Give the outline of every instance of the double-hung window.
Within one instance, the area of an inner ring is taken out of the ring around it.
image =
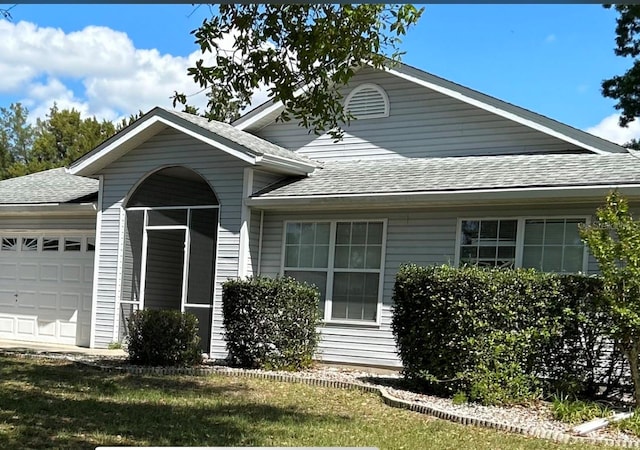
[[[586,249],[580,238],[579,225],[586,224],[587,218],[573,218],[464,219],[460,221],[459,232],[460,236],[457,257],[460,265],[468,264],[492,267],[516,267],[533,268],[547,272],[574,273],[586,270]]]
[[[320,312],[325,321],[345,321],[361,323],[377,323],[380,306],[384,248],[385,221],[335,221],[331,222],[287,222],[285,226],[285,236],[283,274],[319,287],[321,294]]]

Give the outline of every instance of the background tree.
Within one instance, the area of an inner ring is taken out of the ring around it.
[[[604,96],[617,100],[615,108],[621,112],[619,122],[620,126],[625,127],[640,115],[640,61],[638,57],[640,53],[640,5],[627,5],[612,5],[619,14],[616,27],[616,46],[614,50],[615,54],[619,56],[633,58],[633,64],[624,74],[615,76],[602,82],[602,92]],[[636,139],[625,145],[632,148],[640,149],[640,145]],[[607,4],[607,8],[613,7]]]
[[[280,120],[298,119],[299,124],[318,133],[332,129],[334,136],[340,135],[340,124],[349,123],[351,117],[343,110],[339,88],[348,82],[357,66],[367,63],[378,69],[400,58],[400,36],[404,35],[409,27],[417,22],[422,12],[410,4],[395,5],[373,4],[220,4],[217,13],[192,32],[203,53],[215,53],[215,64],[209,65],[201,58],[189,71],[195,82],[208,93],[207,118],[230,121],[237,116],[238,112],[250,104],[254,91],[261,86],[267,86],[269,98],[274,102],[282,101],[286,109]],[[223,37],[233,36],[233,49],[222,49]],[[174,104],[181,103],[187,105],[187,95],[175,92]],[[303,86],[307,95],[296,95]]]
[[[7,178],[16,166],[23,165],[27,162],[35,137],[35,130],[28,122],[28,110],[21,103],[12,103],[8,108],[0,107],[0,179]]]
[[[37,119],[36,136],[27,164],[29,173],[67,165],[80,157],[114,134],[116,129],[113,123],[105,120],[100,122],[94,117],[82,119],[80,112],[74,109],[65,109],[61,110],[54,104],[47,115],[45,120]]]
[[[117,126],[107,120],[99,121],[94,117],[82,118],[80,112],[74,109],[60,109],[54,104],[44,119],[38,119],[34,127],[28,120],[28,110],[18,102],[7,108],[0,108],[0,179],[4,179],[68,165],[138,118],[141,113],[122,120]]]
[[[598,262],[603,281],[604,312],[610,317],[613,325],[609,334],[628,360],[634,387],[634,398],[636,407],[640,407],[640,222],[634,220],[629,210],[628,201],[615,191],[607,196],[605,205],[596,211],[597,222],[581,229],[581,236]]]

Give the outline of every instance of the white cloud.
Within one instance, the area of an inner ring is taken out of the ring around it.
[[[30,108],[32,118],[43,117],[55,100],[60,108],[75,108],[84,114],[112,120],[140,111],[146,111],[155,106],[172,107],[170,98],[174,91],[183,92],[188,95],[198,92],[199,88],[187,74],[187,68],[203,57],[199,49],[186,56],[163,54],[155,49],[137,49],[127,34],[104,27],[89,26],[81,30],[67,33],[60,29],[43,27],[27,22],[14,23],[0,19],[0,92],[22,98],[22,102]],[[206,97],[202,93],[189,98],[190,103],[203,109],[206,104]],[[223,43],[223,47],[230,47],[234,40],[228,37]],[[209,53],[204,59],[209,64],[213,58]]]
[[[624,144],[635,138],[636,139],[640,139],[640,122],[637,120],[632,122],[625,128],[618,125],[619,115],[614,114],[605,118],[599,123],[593,127],[586,129],[587,132],[603,138],[618,144]]]

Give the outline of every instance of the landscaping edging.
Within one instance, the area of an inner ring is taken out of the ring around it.
[[[618,439],[576,436],[563,432],[536,427],[522,427],[451,412],[395,397],[382,387],[358,383],[316,378],[306,378],[293,375],[252,370],[223,367],[199,367],[189,368],[106,365],[73,356],[55,356],[37,353],[28,353],[0,350],[0,354],[29,358],[48,358],[63,359],[107,372],[114,372],[127,373],[135,375],[181,375],[196,376],[219,375],[252,378],[267,379],[275,381],[294,383],[301,383],[313,386],[343,389],[354,389],[370,393],[377,393],[385,404],[392,407],[404,409],[465,425],[471,425],[506,432],[514,433],[561,443],[586,443],[599,444],[631,448],[640,448],[640,441]]]

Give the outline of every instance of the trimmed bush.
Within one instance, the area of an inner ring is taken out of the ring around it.
[[[316,328],[320,322],[318,309],[319,293],[316,288],[287,277],[281,278],[252,277],[244,280],[231,280],[223,283],[223,316],[229,364],[245,368],[281,369],[295,370],[309,366],[318,343],[319,336]]]
[[[127,348],[130,361],[134,364],[154,366],[192,366],[202,363],[202,353],[200,347],[200,338],[198,334],[198,320],[194,315],[173,310],[141,310],[133,313],[129,321],[128,328],[129,333]]]
[[[600,279],[584,276],[551,274],[521,269],[515,270],[483,269],[475,267],[454,268],[447,266],[422,267],[408,265],[402,267],[396,278],[392,327],[404,368],[405,377],[419,389],[443,395],[463,394],[473,401],[489,404],[521,403],[539,397],[543,390],[594,394],[599,384],[617,384],[621,359],[610,343],[601,337],[606,322],[597,305],[602,285]]]

